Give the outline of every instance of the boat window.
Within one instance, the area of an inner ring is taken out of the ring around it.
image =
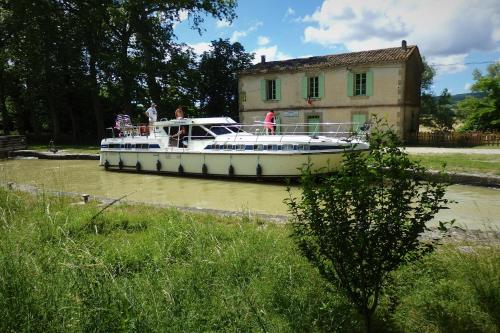
[[[213,138],[213,136],[203,128],[201,126],[193,125],[191,131],[191,139],[194,140],[200,140],[204,139]]]
[[[210,127],[210,131],[211,131],[217,135],[228,134],[232,133],[226,127],[219,125],[214,125]]]
[[[272,145],[272,150],[274,151],[278,150],[278,145]]]
[[[277,145],[277,150],[282,150],[283,149],[282,145]]]
[[[237,149],[240,150],[245,150],[245,145],[240,144],[240,146],[239,144]]]
[[[293,150],[298,150],[298,145],[293,145]]]
[[[271,144],[267,145],[267,150],[273,150],[273,146],[274,145]]]
[[[283,145],[283,150],[292,150],[293,146],[290,144],[287,144]]]
[[[264,150],[264,145],[260,144],[258,145],[257,146],[257,150]]]
[[[218,124],[212,124],[214,125],[210,125],[209,130],[217,135],[227,134],[245,132],[245,131],[241,129],[238,125]]]

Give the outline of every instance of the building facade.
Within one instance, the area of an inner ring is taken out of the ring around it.
[[[406,139],[409,135],[418,131],[418,117],[420,106],[420,89],[423,66],[421,57],[417,46],[408,46],[404,40],[400,47],[316,57],[268,62],[262,56],[262,61],[249,69],[239,73],[239,114],[241,123],[249,124],[264,120],[265,114],[271,109],[275,111],[277,123],[286,124],[300,123],[311,124],[322,122],[366,123],[373,114],[385,120],[396,129],[401,138]]]

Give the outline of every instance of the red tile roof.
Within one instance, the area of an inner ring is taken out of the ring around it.
[[[254,65],[248,69],[239,73],[241,74],[250,74],[272,72],[277,72],[319,68],[361,65],[366,64],[403,62],[407,61],[415,49],[418,53],[418,47],[413,45],[406,48],[406,50],[401,47],[390,48],[357,52],[320,56],[305,58],[300,58],[280,61],[262,62]]]

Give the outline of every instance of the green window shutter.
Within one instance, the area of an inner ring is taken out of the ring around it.
[[[318,77],[319,87],[318,94],[319,92],[319,98],[323,98],[324,96],[324,84],[325,80],[324,75],[322,72]]]
[[[266,80],[262,79],[260,82],[260,92],[262,102],[267,100],[266,95]]]
[[[372,96],[373,94],[373,72],[374,71],[370,70],[366,73],[366,95],[368,96]]]
[[[347,95],[349,96],[353,96],[354,92],[353,82],[354,80],[354,75],[352,72],[348,71],[347,74]]]
[[[277,79],[275,80],[276,84],[276,100],[281,100],[281,80],[279,79]]]
[[[304,100],[306,100],[308,97],[308,78],[307,76],[303,76],[301,82],[301,95]]]

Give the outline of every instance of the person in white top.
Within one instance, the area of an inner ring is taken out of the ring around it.
[[[157,115],[156,104],[154,103],[152,103],[145,113],[148,116],[150,125],[152,125],[153,122],[157,121]]]
[[[152,103],[150,107],[150,108],[147,109],[145,113],[148,117],[149,120],[148,133],[152,133],[151,132],[153,129],[154,122],[158,121],[157,120],[157,115],[156,104],[154,103]]]

